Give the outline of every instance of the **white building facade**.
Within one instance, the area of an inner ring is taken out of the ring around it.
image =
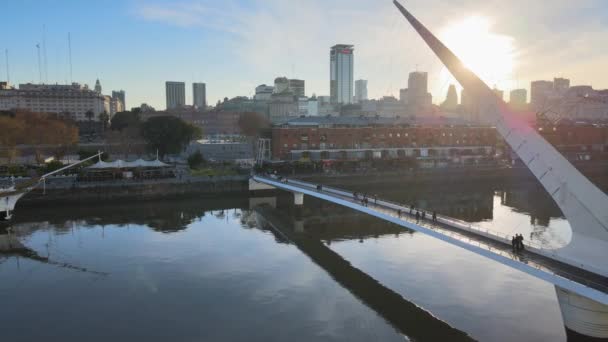
[[[198,109],[204,109],[207,107],[206,92],[206,84],[204,83],[193,83],[193,106]]]
[[[112,114],[110,98],[103,95],[96,91],[89,89],[88,86],[75,83],[68,85],[29,84],[20,84],[18,89],[7,85],[0,87],[0,110],[11,110],[20,109],[35,112],[60,114],[71,118],[76,121],[89,121],[88,111],[93,113],[91,121],[99,121],[99,114],[104,113]]]
[[[367,85],[368,81],[366,80],[358,80],[356,81],[355,82],[355,102],[358,103],[368,99],[368,92]]]

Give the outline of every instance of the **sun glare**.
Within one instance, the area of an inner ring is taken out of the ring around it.
[[[441,32],[440,37],[449,48],[462,60],[465,65],[479,76],[491,87],[496,86],[504,90],[513,88],[514,79],[513,74],[515,63],[515,50],[512,37],[493,33],[490,21],[486,17],[474,16],[458,22],[451,23]],[[454,79],[447,69],[443,68],[441,74],[441,84],[454,83]]]

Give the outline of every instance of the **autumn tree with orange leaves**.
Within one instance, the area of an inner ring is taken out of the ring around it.
[[[37,161],[42,163],[42,148],[53,151],[55,157],[59,158],[63,157],[70,147],[74,146],[78,141],[78,128],[71,123],[51,114],[34,113],[26,111],[18,111],[14,112],[6,112],[0,113],[0,148],[10,165],[17,155],[19,145],[26,145],[34,149]]]

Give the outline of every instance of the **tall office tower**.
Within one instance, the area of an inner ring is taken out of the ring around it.
[[[515,108],[524,108],[527,102],[527,93],[526,89],[515,89],[510,92],[510,98],[509,103]]]
[[[204,83],[193,83],[193,104],[196,108],[201,109],[205,109],[207,105],[206,98],[206,84]]]
[[[442,107],[447,110],[455,110],[458,105],[458,97],[455,85],[451,84],[448,89],[447,95],[446,96],[446,100],[442,103]]]
[[[354,80],[353,76],[354,72],[354,46],[350,45],[338,44],[330,48],[330,90],[331,102],[334,104],[349,104],[353,102],[353,84]]]
[[[293,92],[295,96],[302,97],[306,96],[305,93],[305,82],[304,80],[294,79],[289,79],[288,82],[288,88]]]
[[[121,90],[117,91],[112,91],[112,98],[116,100],[117,99],[121,101],[122,103],[123,108],[126,108],[126,97],[125,92],[124,90]]]
[[[531,90],[530,103],[532,108],[536,110],[542,109],[548,105],[548,101],[553,91],[553,82],[549,81],[539,80],[531,82]]]
[[[368,94],[367,85],[368,81],[360,79],[360,80],[355,81],[355,102],[360,103],[360,102],[368,99]]]
[[[99,79],[96,79],[96,82],[94,87],[94,91],[100,94],[102,93],[102,89]]]
[[[426,109],[432,105],[432,97],[430,93],[428,93],[428,76],[427,72],[420,72],[416,71],[409,74],[408,82],[407,101],[409,107],[416,111]]]
[[[569,79],[561,78],[554,78],[553,86],[555,91],[556,95],[563,96],[570,87],[570,81]]]
[[[185,82],[178,82],[166,81],[166,109],[174,109],[179,108],[185,106]]]

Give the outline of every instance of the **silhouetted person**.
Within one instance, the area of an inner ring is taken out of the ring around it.
[[[522,234],[520,234],[519,237],[519,248],[520,250],[524,250],[525,248],[524,249],[524,244],[523,242],[524,238]]]
[[[512,247],[513,251],[516,251],[518,248],[518,240],[516,236],[513,236],[512,239]]]
[[[366,198],[364,198],[364,206],[367,207],[368,205],[368,199]]]
[[[377,196],[375,193],[373,197],[374,197],[374,204],[377,204]]]
[[[419,222],[420,218],[420,214],[417,210],[415,215],[417,223]]]
[[[398,209],[398,218],[401,218],[401,213],[402,215],[401,209]]]
[[[437,215],[435,211],[433,211],[432,216],[432,220],[436,222],[437,220]]]

